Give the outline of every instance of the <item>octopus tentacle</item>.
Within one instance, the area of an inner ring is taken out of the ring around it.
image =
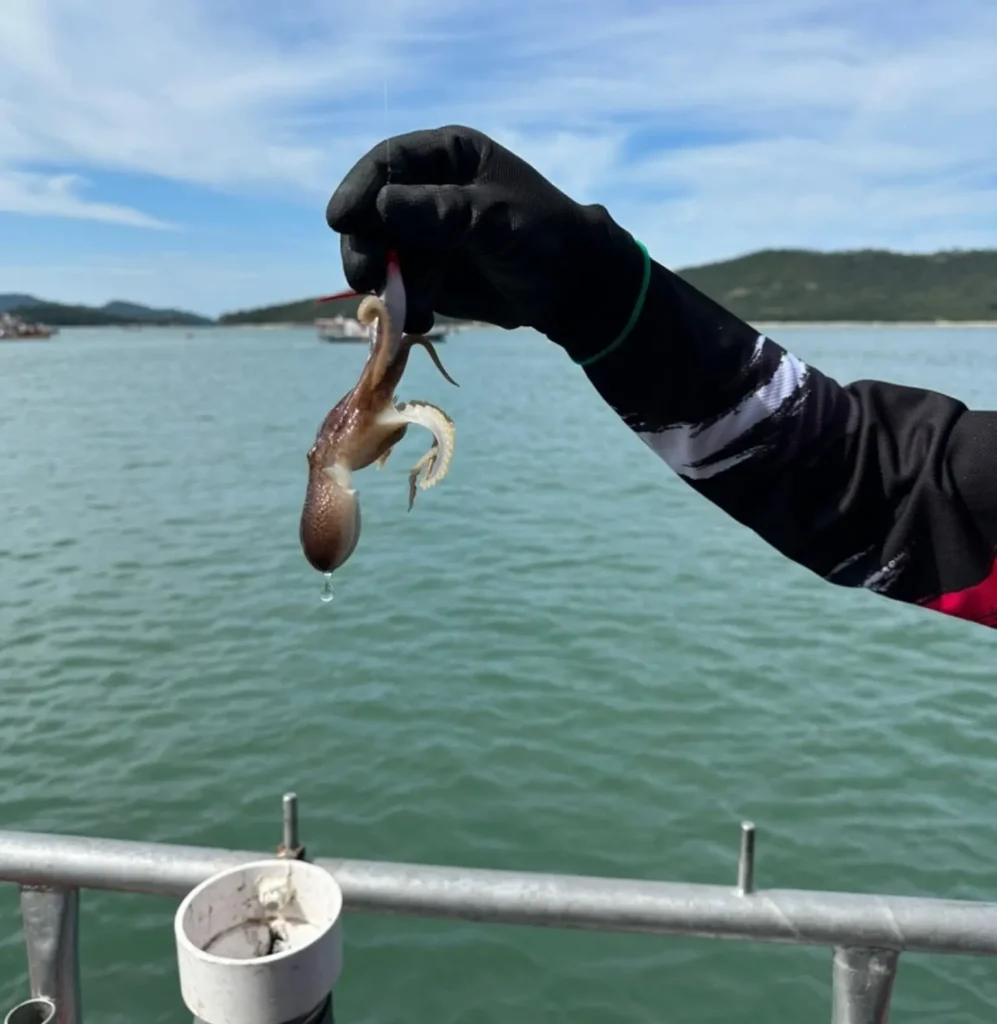
[[[433,446],[427,454],[421,458],[412,472],[416,473],[428,463],[427,471],[419,483],[419,488],[425,490],[439,483],[448,473],[454,452],[455,428],[453,421],[443,410],[426,402],[412,401],[399,403],[394,408],[395,414],[403,421],[426,428],[433,434],[434,440]]]
[[[370,374],[371,384],[376,387],[382,380],[393,358],[391,340],[392,323],[386,304],[378,296],[365,296],[356,313],[358,322],[365,326],[376,324],[372,341],[373,349],[370,358]]]
[[[421,484],[422,489],[432,485],[425,482],[433,474],[435,463],[440,451],[440,446],[434,438],[432,446],[417,462],[411,469],[408,480],[409,487],[408,504],[408,512],[412,509],[416,495],[419,474],[422,469],[429,466]]]
[[[435,348],[429,339],[421,335],[406,335],[405,340],[409,346],[420,345],[426,349],[436,367],[446,380],[455,386],[459,387],[459,385],[449,374],[443,366],[441,361]]]

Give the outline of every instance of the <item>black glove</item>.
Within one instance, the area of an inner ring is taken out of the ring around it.
[[[407,294],[406,331],[419,334],[433,326],[434,314],[485,322],[506,328],[532,326],[581,361],[610,344],[628,322],[641,288],[645,257],[631,236],[616,224],[602,206],[582,206],[563,194],[527,163],[473,128],[450,127],[401,135],[378,144],[353,167],[327,204],[327,222],[341,237],[344,272],[351,288],[364,293],[383,288],[388,248],[397,250]]]

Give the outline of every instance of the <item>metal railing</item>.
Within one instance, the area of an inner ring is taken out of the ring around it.
[[[342,890],[346,911],[463,919],[469,921],[652,934],[664,934],[828,947],[832,949],[832,1024],[886,1024],[900,952],[997,956],[997,904],[900,896],[754,888],[755,825],[747,821],[742,826],[736,885],[730,886],[649,881],[324,858],[314,861],[332,873]],[[78,956],[78,904],[80,888],[180,897],[218,871],[261,858],[261,853],[0,830],[0,881],[19,884],[31,995],[55,1002],[57,1024],[82,1024]],[[285,794],[281,856],[305,857],[299,836],[295,794]]]

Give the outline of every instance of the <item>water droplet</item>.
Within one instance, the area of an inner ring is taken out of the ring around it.
[[[324,584],[321,596],[322,602],[327,603],[332,601],[334,597],[333,588],[331,580],[332,573],[326,573],[324,576]]]

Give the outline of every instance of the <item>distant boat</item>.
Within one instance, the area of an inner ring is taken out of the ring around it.
[[[0,314],[0,340],[7,341],[38,340],[48,339],[58,332],[56,328],[44,324],[27,322],[8,313]]]
[[[369,328],[362,325],[354,318],[338,315],[333,317],[316,319],[315,324],[318,336],[323,341],[340,343],[353,342],[369,342],[370,337]],[[446,329],[439,327],[434,327],[424,335],[435,343],[441,343],[446,340]]]
[[[315,323],[319,338],[324,341],[337,342],[362,342],[370,340],[369,330],[353,318],[338,315],[333,317],[317,319]]]

